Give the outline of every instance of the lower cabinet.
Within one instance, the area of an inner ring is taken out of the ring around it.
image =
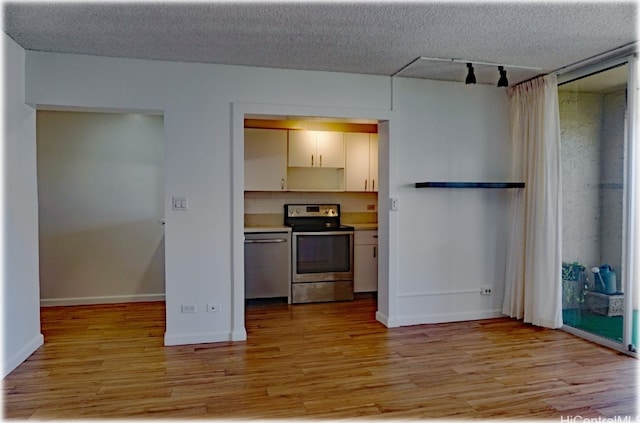
[[[356,230],[354,237],[354,292],[375,292],[378,288],[378,239],[376,230]]]

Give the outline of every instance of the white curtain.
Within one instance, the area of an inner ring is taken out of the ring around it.
[[[506,280],[503,314],[540,326],[558,328],[562,326],[561,277],[561,252],[562,248],[561,205],[560,135],[557,86],[557,78],[555,74],[537,78],[508,89],[513,149],[514,177],[525,182],[525,189],[514,190],[511,210],[510,237],[507,257]]]

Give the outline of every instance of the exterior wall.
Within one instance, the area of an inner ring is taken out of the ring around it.
[[[562,151],[563,203],[563,262],[577,261],[589,268],[606,263],[613,267],[617,275],[618,290],[621,290],[621,281],[623,190],[626,90],[620,90],[605,94],[583,93],[559,91]]]
[[[600,258],[600,214],[599,197],[602,119],[603,102],[602,95],[559,91],[560,110],[563,200],[563,261],[571,263],[577,261],[589,268],[598,265]]]
[[[603,106],[601,156],[600,222],[600,237],[602,241],[602,248],[600,262],[610,264],[616,272],[617,289],[621,292],[622,271],[623,221],[623,195],[624,173],[624,158],[626,94],[625,89],[603,95]]]

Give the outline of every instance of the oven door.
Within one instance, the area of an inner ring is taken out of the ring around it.
[[[292,283],[309,282],[353,280],[353,231],[331,231],[321,232],[292,232]]]

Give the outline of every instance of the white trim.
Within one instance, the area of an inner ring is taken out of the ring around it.
[[[477,320],[500,318],[505,317],[498,308],[493,310],[468,312],[462,313],[427,314],[407,316],[402,316],[394,319],[395,326],[407,326],[425,324],[446,323]]]
[[[136,302],[146,302],[165,301],[165,294],[135,294],[131,295],[96,296],[88,297],[77,297],[63,298],[41,299],[40,302],[41,307],[61,306],[82,305],[105,304],[125,303]]]
[[[638,47],[638,42],[633,42],[581,61],[565,66],[554,71],[558,77],[558,84],[560,85],[574,79],[577,79],[602,70],[620,63],[624,62],[629,55],[634,53]]]
[[[13,371],[38,349],[38,348],[44,344],[44,336],[40,333],[31,340],[12,357],[8,360],[5,361],[2,370],[2,378],[3,378]]]
[[[171,334],[165,331],[164,340],[164,346],[172,346],[210,343],[234,341],[239,339],[234,339],[234,333],[230,332],[211,332],[189,333],[185,333]]]
[[[379,311],[376,311],[375,316],[376,320],[388,328],[391,327],[390,324],[389,317],[385,314]]]
[[[415,297],[438,296],[450,295],[467,294],[475,294],[480,295],[480,289],[466,289],[462,290],[442,291],[422,292],[404,293],[400,293],[396,296],[401,297]]]
[[[637,142],[638,106],[638,64],[636,55],[632,55],[627,58],[628,73],[627,82],[627,106],[625,122],[626,128],[624,143],[625,152],[624,157],[625,166],[623,204],[623,229],[626,236],[623,236],[622,278],[621,285],[623,292],[625,292],[624,307],[625,311],[623,319],[623,346],[626,351],[633,341],[633,313],[634,297],[636,296],[637,282],[634,278],[637,274],[636,249],[636,240],[639,235],[637,223],[635,219],[638,199],[637,191],[639,159]]]
[[[624,65],[628,60],[628,56],[622,56],[624,57],[615,58],[608,61],[595,63],[584,68],[576,69],[566,73],[561,74],[557,74],[558,82],[558,86],[583,78],[587,77],[594,74],[599,73],[611,68]]]
[[[231,334],[231,340],[234,341],[246,341],[247,339],[247,334],[246,330],[236,330],[238,331],[233,331]]]

